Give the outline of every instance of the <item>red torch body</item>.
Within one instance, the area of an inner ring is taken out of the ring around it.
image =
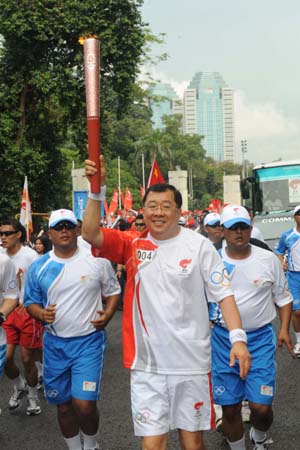
[[[84,60],[85,78],[86,94],[87,116],[88,148],[89,159],[96,163],[97,172],[91,179],[91,192],[96,193],[100,193],[100,133],[100,44],[98,39],[92,37],[84,39]]]

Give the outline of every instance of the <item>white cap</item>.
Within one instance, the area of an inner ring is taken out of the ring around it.
[[[205,216],[203,223],[204,226],[209,225],[213,225],[218,222],[220,222],[220,215],[217,213],[210,213]]]
[[[248,212],[243,206],[239,205],[229,205],[225,207],[224,207],[221,214],[221,224],[226,228],[228,228],[237,223],[244,223],[248,225],[251,225],[251,220]]]
[[[67,221],[72,223],[77,226],[77,220],[73,212],[73,211],[66,209],[60,209],[52,212],[49,219],[49,228],[53,227],[57,224],[62,221]]]
[[[184,216],[181,216],[178,222],[178,225],[184,226],[186,224],[186,220]]]
[[[299,205],[295,207],[294,210],[293,215],[295,215],[300,209],[300,205]]]

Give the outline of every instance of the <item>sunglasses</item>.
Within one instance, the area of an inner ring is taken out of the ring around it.
[[[147,226],[143,223],[135,223],[136,228],[137,227],[140,227]]]
[[[299,210],[293,215],[297,216],[300,216],[300,210]]]
[[[220,222],[216,222],[215,224],[211,225],[206,225],[211,228],[216,228],[221,226]]]
[[[65,229],[70,230],[74,229],[78,226],[68,221],[62,221],[52,227],[50,227],[50,229],[54,229],[56,231],[62,231],[65,227]]]
[[[243,231],[246,230],[248,230],[250,227],[251,226],[247,224],[242,222],[239,222],[235,224],[230,227],[226,228],[231,231],[235,231],[239,229]]]
[[[7,237],[12,235],[18,233],[18,231],[3,231],[1,232],[0,230],[0,236],[5,236]]]

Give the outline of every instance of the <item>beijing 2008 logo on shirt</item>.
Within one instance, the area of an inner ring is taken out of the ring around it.
[[[180,275],[184,275],[189,273],[190,264],[192,263],[192,258],[184,258],[186,259],[182,259],[179,263],[179,266],[181,269]]]

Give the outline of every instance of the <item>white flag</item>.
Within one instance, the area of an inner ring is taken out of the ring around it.
[[[20,221],[22,225],[26,228],[27,240],[28,242],[30,237],[30,233],[32,233],[33,229],[32,221],[31,204],[29,196],[27,177],[26,175],[25,177],[24,186],[23,188],[21,205],[20,212]]]

